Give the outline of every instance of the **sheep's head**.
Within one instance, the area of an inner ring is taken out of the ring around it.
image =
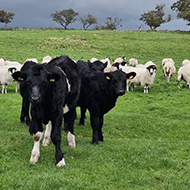
[[[150,75],[154,75],[152,74],[156,73],[156,71],[157,67],[155,65],[151,65],[145,68],[149,71]]]

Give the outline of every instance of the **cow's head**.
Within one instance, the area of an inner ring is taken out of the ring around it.
[[[39,103],[43,98],[47,91],[49,84],[53,83],[59,80],[60,79],[60,75],[57,73],[50,73],[46,71],[42,65],[37,65],[37,64],[33,66],[30,69],[25,72],[23,72],[19,71],[12,74],[13,78],[17,81],[21,83],[25,83],[26,88],[29,100],[33,103]]]
[[[135,77],[136,75],[136,73],[134,72],[127,73],[127,74],[120,70],[118,70],[113,72],[107,73],[105,73],[106,79],[110,81],[110,85],[112,85],[112,87],[114,90],[116,95],[120,96],[125,94],[126,85],[126,81],[127,79],[131,79]]]
[[[90,68],[94,71],[104,71],[104,68],[106,68],[108,63],[107,62],[105,63],[100,62],[102,61],[97,60],[97,61],[90,63],[92,62],[88,61],[88,64]]]

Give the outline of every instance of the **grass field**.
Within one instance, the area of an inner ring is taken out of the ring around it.
[[[33,137],[29,135],[28,128],[25,124],[20,124],[21,95],[14,93],[15,83],[8,87],[8,94],[0,94],[0,189],[5,190],[21,189],[28,190],[41,189],[72,190],[113,190],[117,189],[154,190],[177,190],[190,189],[190,122],[189,118],[190,108],[189,98],[190,92],[185,83],[181,82],[181,89],[177,89],[177,73],[168,84],[162,75],[161,62],[163,58],[170,57],[175,61],[177,71],[184,59],[190,59],[190,37],[188,33],[179,32],[117,31],[91,31],[69,30],[0,30],[0,57],[22,63],[28,58],[36,57],[40,63],[45,55],[56,57],[62,55],[68,55],[76,61],[80,59],[86,61],[94,57],[101,59],[108,56],[113,60],[120,56],[126,56],[127,60],[133,57],[138,59],[139,63],[145,63],[150,60],[157,64],[158,68],[155,81],[148,94],[143,94],[143,87],[139,87],[119,98],[115,107],[105,117],[103,130],[104,136],[104,141],[98,145],[91,144],[92,133],[88,113],[84,128],[78,125],[79,121],[77,118],[75,125],[75,131],[77,147],[73,148],[68,147],[65,132],[62,133],[62,148],[67,166],[60,168],[55,167],[54,148],[52,142],[49,147],[41,147],[41,155],[38,163],[34,165],[29,163],[30,154],[33,146]]]

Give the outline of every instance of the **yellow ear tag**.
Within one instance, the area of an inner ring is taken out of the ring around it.
[[[21,78],[18,78],[19,81],[23,81],[25,79]]]
[[[133,77],[134,76],[130,76],[129,79],[132,79]]]
[[[51,81],[49,82],[55,82],[55,79],[53,78],[49,80]]]
[[[106,78],[109,80],[110,80],[110,77],[107,76]]]

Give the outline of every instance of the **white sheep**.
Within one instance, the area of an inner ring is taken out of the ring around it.
[[[91,58],[90,62],[92,63],[96,61],[98,61],[98,59],[94,57],[92,58]]]
[[[124,63],[126,59],[126,57],[122,56],[124,57],[120,57],[116,58],[114,62],[112,63],[120,63],[120,65],[123,61]]]
[[[190,60],[186,59],[182,61],[182,66],[186,66],[185,65],[190,63]]]
[[[23,65],[18,62],[14,61],[10,61],[6,60],[5,62],[5,66],[12,67],[16,67],[17,71],[21,71],[20,70]]]
[[[0,58],[0,66],[5,66],[5,59],[4,58]]]
[[[165,63],[169,61],[173,62],[174,66],[175,64],[175,63],[172,58],[164,58],[162,61],[162,67],[163,67]]]
[[[184,80],[187,84],[188,88],[190,88],[190,84],[189,86],[190,82],[190,64],[186,64],[186,65],[179,68],[177,75],[177,79],[178,83],[177,81],[178,90],[180,88],[180,84],[181,80]]]
[[[118,68],[117,67],[113,65],[111,65],[107,66],[104,70],[104,73],[113,72],[117,70]]]
[[[15,67],[17,71],[20,71],[23,65],[18,62],[14,61],[10,61],[6,60],[5,62],[5,66],[11,67]],[[19,83],[17,81],[16,84],[15,90],[16,94],[18,91],[18,87]]]
[[[30,59],[26,59],[24,63],[28,61],[32,61],[33,62],[38,63],[38,60],[35,58],[28,58]]]
[[[129,91],[129,83],[131,83],[131,91],[133,91],[134,84],[135,85],[145,86],[144,87],[144,93],[148,93],[148,88],[150,88],[150,87],[153,83],[155,79],[156,73],[156,68],[157,68],[154,63],[153,65],[150,65],[145,68],[138,68],[129,66],[127,67],[123,67],[122,70],[126,73],[130,72],[132,71],[136,73],[136,76],[132,79],[127,80],[127,91]]]
[[[130,59],[129,60],[129,66],[137,67],[135,66],[138,65],[138,60],[136,58],[132,58]]]
[[[111,64],[111,59],[108,57],[107,57],[104,59],[99,60],[103,63],[106,63],[107,61],[107,66],[110,66]]]
[[[163,67],[163,72],[165,79],[166,77],[166,79],[168,83],[170,79],[176,72],[176,68],[174,64],[172,63],[174,62],[168,61],[167,63],[166,61]]]
[[[50,56],[45,56],[42,61],[42,63],[47,63],[51,61],[52,59],[52,57]]]
[[[151,65],[155,65],[156,67],[156,64],[151,61],[149,61],[144,64],[137,64],[136,67],[139,68],[145,68]]]
[[[11,67],[4,66],[0,67],[0,83],[2,86],[2,94],[5,93],[7,93],[7,89],[8,85],[12,84],[12,83],[14,80],[12,76],[12,72],[13,74],[17,69],[15,67]]]

